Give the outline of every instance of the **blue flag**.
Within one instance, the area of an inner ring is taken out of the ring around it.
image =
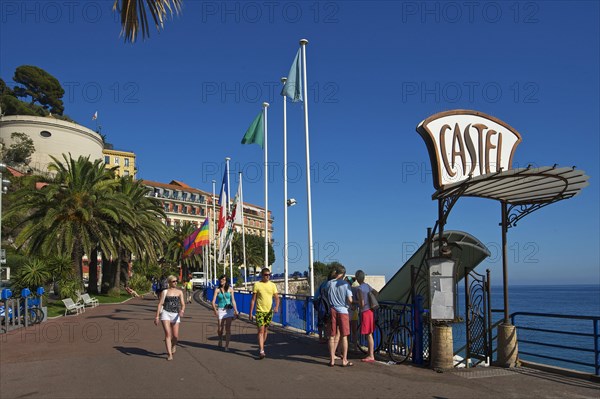
[[[281,92],[281,96],[286,96],[294,102],[303,101],[302,93],[303,91],[302,86],[301,63],[301,49],[299,49],[295,58],[292,65],[288,75],[287,80]]]

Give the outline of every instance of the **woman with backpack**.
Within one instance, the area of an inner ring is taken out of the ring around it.
[[[219,287],[214,292],[212,303],[213,310],[218,320],[218,338],[219,336],[218,346],[222,347],[223,330],[225,330],[225,351],[229,351],[229,344],[231,332],[231,324],[234,318],[239,317],[234,295],[234,290],[227,279],[226,275],[221,275],[219,278]]]

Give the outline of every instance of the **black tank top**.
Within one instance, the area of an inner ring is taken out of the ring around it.
[[[163,307],[165,311],[173,313],[177,313],[179,310],[180,301],[179,296],[166,296],[164,300]]]

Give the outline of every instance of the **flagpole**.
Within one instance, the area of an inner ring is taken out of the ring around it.
[[[300,43],[302,51],[302,62],[303,84],[304,112],[305,135],[306,155],[306,170],[307,192],[308,225],[309,266],[310,282],[310,288],[311,296],[315,296],[314,295],[313,245],[312,224],[311,188],[310,165],[309,127],[308,124],[308,106],[307,83],[306,56],[306,45],[308,44],[308,40],[301,38]]]
[[[204,256],[203,259],[203,267],[205,274],[205,282],[209,282],[208,281],[210,274],[210,267],[208,264],[210,259],[208,255],[210,254],[210,232],[209,235],[208,251],[206,251],[204,247],[202,250]],[[205,221],[209,218],[208,213],[208,205],[206,201],[205,203]]]
[[[229,216],[230,214],[230,190],[229,167],[229,162],[231,158],[229,157],[225,157],[226,163],[227,185],[227,206],[226,221]],[[230,284],[234,285],[233,284],[233,268],[231,250],[231,244],[230,242],[229,249],[229,256],[230,278]],[[227,232],[225,232],[227,238]],[[223,249],[226,251],[226,248]],[[227,227],[227,222],[226,225]]]
[[[245,231],[245,227],[243,205],[244,205],[243,198],[242,174],[242,172],[239,172],[240,198],[237,200],[241,202],[240,203],[242,226],[242,240],[243,252],[244,274],[244,286],[247,290],[247,271],[246,254]]]
[[[216,180],[212,180],[212,193],[213,223],[212,222],[213,239],[213,284],[216,284],[216,277],[217,279],[216,270],[216,265],[217,261],[216,256],[216,246],[217,248],[216,241],[216,224],[215,226],[216,218],[215,193]]]
[[[264,125],[264,154],[265,176],[265,246],[264,267],[269,269],[268,256],[268,242],[269,238],[268,231],[268,134],[267,130],[268,126],[267,119],[267,109],[269,106],[269,102],[263,102],[263,109],[264,117],[263,121]]]
[[[289,272],[288,257],[288,207],[287,201],[288,197],[287,190],[287,123],[286,106],[287,98],[284,94],[283,99],[283,147],[284,151],[283,156],[283,169],[284,191],[284,263],[284,294],[288,295],[288,283],[289,285],[288,276]],[[286,76],[280,79],[284,86],[287,80]]]

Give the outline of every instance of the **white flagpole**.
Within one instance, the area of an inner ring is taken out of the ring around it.
[[[311,192],[310,161],[309,131],[308,120],[308,106],[307,83],[306,56],[306,46],[309,40],[301,39],[300,42],[302,53],[303,92],[304,104],[305,143],[306,147],[306,170],[307,192],[308,225],[309,266],[310,284],[310,290],[311,296],[314,296],[314,286],[313,253],[312,219]]]
[[[227,206],[226,221],[230,216],[230,199],[231,201],[230,189],[229,166],[230,157],[225,158],[226,162],[227,184]],[[230,278],[230,284],[234,285],[233,284],[233,267],[231,249],[231,242],[229,245],[229,256]],[[225,232],[226,239],[228,232]],[[225,252],[228,248],[224,248]],[[221,231],[223,232],[225,230],[225,229]],[[227,221],[226,224],[227,227]]]
[[[210,259],[209,257],[210,251],[210,232],[209,234],[209,241],[208,248],[203,247],[202,249],[203,257],[203,269],[205,273],[204,277],[206,284],[209,280],[210,272],[210,267],[209,263]],[[209,203],[205,202],[205,208],[204,206],[205,214],[205,221],[209,218],[208,213],[208,204]]]
[[[242,224],[242,240],[243,252],[244,274],[244,286],[247,290],[247,269],[246,256],[245,233],[245,226],[244,217],[243,204],[244,206],[243,197],[242,174],[242,172],[239,172],[239,176],[240,198],[237,199],[240,203],[241,216]]]
[[[212,180],[212,197],[213,223],[212,222],[213,241],[213,284],[216,284],[216,280],[217,276],[216,267],[217,256],[216,251],[217,247],[216,242],[216,224],[215,226],[216,218],[216,213],[215,194],[215,190],[216,180]]]
[[[268,242],[269,238],[268,229],[268,134],[267,129],[268,125],[267,120],[267,108],[269,107],[269,103],[265,102],[263,103],[264,123],[264,154],[265,176],[265,246],[264,267],[267,268],[269,267],[268,258]]]
[[[283,145],[284,149],[283,158],[283,169],[284,191],[284,263],[284,294],[288,295],[288,283],[289,285],[288,276],[289,272],[288,257],[288,209],[287,211],[288,206],[287,202],[288,198],[287,189],[287,123],[286,108],[287,96],[283,95]],[[280,79],[284,86],[287,80],[286,76]]]

